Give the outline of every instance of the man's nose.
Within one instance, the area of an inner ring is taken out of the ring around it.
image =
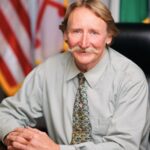
[[[90,43],[89,38],[87,34],[88,33],[84,33],[81,38],[80,41],[79,46],[84,49],[88,47],[89,47],[89,41]]]

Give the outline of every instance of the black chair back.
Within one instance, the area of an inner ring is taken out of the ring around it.
[[[150,24],[136,23],[117,23],[116,25],[120,31],[119,35],[115,38],[112,44],[112,47],[132,60],[143,69],[143,70],[147,76],[150,76]]]

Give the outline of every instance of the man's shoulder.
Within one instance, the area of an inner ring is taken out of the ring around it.
[[[127,66],[132,68],[139,69],[141,70],[139,66],[129,58],[117,51],[111,48],[109,50],[109,55],[112,66],[113,65],[117,67],[119,68],[117,69],[121,69],[122,68],[123,70],[124,66],[126,69]]]
[[[71,56],[69,52],[60,52],[62,53],[58,53],[52,56],[48,57],[44,63],[49,63],[53,62],[62,63],[68,61],[68,58],[69,60]]]
[[[69,52],[61,52],[63,53],[58,53],[49,57],[43,62],[40,64],[40,67],[43,67],[41,68],[46,67],[50,67],[48,68],[53,67],[57,67],[59,66],[57,65],[62,66],[67,63],[68,63],[68,60],[69,62],[72,58]]]
[[[54,72],[53,73],[58,71],[58,69],[60,73],[61,70],[65,70],[65,69],[72,59],[72,57],[70,53],[69,52],[65,52],[63,53],[59,53],[49,57],[50,58],[48,58],[42,63],[36,67],[36,70],[39,72],[47,72],[45,73],[52,72],[50,73]]]
[[[145,77],[143,70],[134,62],[130,59],[128,58],[124,55],[111,48],[109,50],[109,54],[111,65],[117,72],[122,72],[124,74],[128,74],[128,75],[132,74],[134,77],[134,74],[139,77],[142,77],[144,75]]]

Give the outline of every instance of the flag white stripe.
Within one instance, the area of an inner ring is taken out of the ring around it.
[[[62,33],[59,29],[59,25],[60,25],[62,19],[58,14],[58,10],[56,8],[49,6],[47,6],[43,17],[42,20],[41,29],[45,30],[44,32],[46,33],[46,29],[48,29],[47,31],[49,34],[42,34],[41,36],[41,40],[43,44],[42,50],[43,48],[45,52],[44,55],[45,58],[49,57],[49,56],[57,53],[61,51],[59,50],[62,49],[63,45],[63,37]],[[49,15],[50,19],[48,21],[47,19]],[[48,40],[45,40],[46,39]]]
[[[56,2],[60,3],[60,4],[64,5],[64,0],[56,0]]]
[[[35,33],[36,23],[37,12],[38,8],[37,9],[38,5],[37,0],[29,0],[28,3],[29,7],[28,11],[30,19],[31,26],[32,30],[32,37],[34,40],[35,36],[34,38]],[[25,0],[21,0],[24,2],[25,4]]]
[[[111,0],[102,0],[103,4],[104,3],[109,9],[110,7]]]
[[[110,7],[111,12],[113,17],[115,21],[115,22],[119,22],[120,14],[120,0],[114,0],[116,1],[112,0],[111,0]]]
[[[49,4],[48,4],[45,9],[42,18],[41,22],[40,27],[36,34],[36,38],[41,42],[41,47],[36,48],[35,52],[35,56],[37,56],[39,57],[35,59],[42,61],[43,59],[47,59],[48,57],[57,53],[60,52],[63,47],[63,37],[62,33],[59,29],[59,26],[62,20],[62,18],[60,15],[59,17],[58,8],[54,7]],[[58,2],[63,5],[64,1],[56,1]],[[39,54],[42,54],[40,58]],[[41,60],[41,59],[44,55],[44,58]]]
[[[120,14],[120,0],[102,0],[102,1],[109,9],[110,10],[115,21],[115,22],[119,22]]]

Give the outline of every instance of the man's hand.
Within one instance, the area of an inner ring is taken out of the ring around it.
[[[8,134],[4,141],[7,146],[8,150],[60,150],[59,145],[57,144],[49,138],[47,134],[37,129],[34,129],[29,127],[27,128],[18,128],[16,129],[12,132]]]

